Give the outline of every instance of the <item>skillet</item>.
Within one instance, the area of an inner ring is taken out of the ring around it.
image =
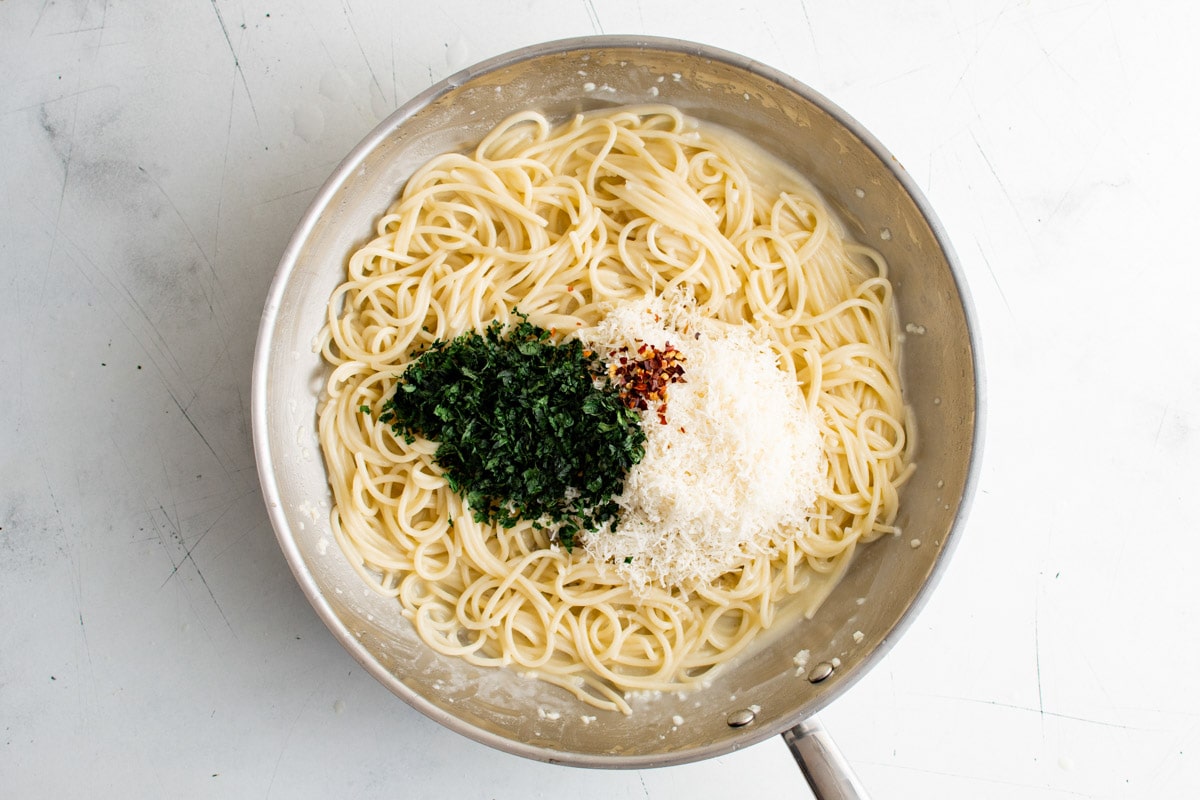
[[[541,761],[589,767],[644,768],[711,758],[782,733],[818,797],[865,797],[814,715],[880,661],[926,600],[962,532],[979,471],[983,406],[978,337],[963,276],[946,234],[909,174],[870,133],[827,99],[789,76],[728,51],[673,39],[600,35],[540,44],[494,58],[450,76],[401,106],[348,154],[317,194],[284,253],[264,308],[253,368],[252,408],[255,450],[264,497],[281,548],[301,588],[329,629],[366,670],[404,701],[441,724],[484,744]],[[532,107],[558,122],[582,110],[649,102],[669,103],[696,118],[730,128],[802,171],[848,225],[853,237],[880,250],[889,263],[903,336],[902,381],[917,426],[916,473],[901,492],[900,534],[859,548],[848,573],[812,619],[783,618],[754,647],[695,692],[634,699],[634,715],[597,713],[571,696],[510,671],[485,669],[436,654],[420,641],[395,604],[364,587],[328,533],[329,492],[316,438],[315,407],[327,370],[311,345],[349,253],[370,238],[374,223],[416,168],[438,153],[468,149],[504,117]]]

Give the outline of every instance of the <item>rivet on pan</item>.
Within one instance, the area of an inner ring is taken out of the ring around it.
[[[756,716],[754,712],[748,708],[732,712],[727,717],[727,723],[729,727],[736,728],[745,726],[753,722]]]
[[[810,683],[817,684],[829,678],[833,673],[835,668],[830,662],[822,661],[814,666],[807,676]]]

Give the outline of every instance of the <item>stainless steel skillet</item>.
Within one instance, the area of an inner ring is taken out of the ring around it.
[[[979,470],[983,404],[978,339],[963,278],[945,233],[907,172],[868,132],[825,98],[793,79],[743,57],[706,46],[670,39],[605,36],[546,43],[503,55],[453,75],[399,108],[346,157],[319,192],[284,253],[264,310],[254,365],[252,404],[255,446],[263,492],[279,542],[303,591],[333,634],[371,674],[411,706],[455,731],[507,752],[548,762],[592,767],[631,768],[670,765],[716,756],[783,733],[819,797],[862,796],[813,716],[877,663],[924,603],[960,534]],[[328,533],[328,490],[315,436],[315,402],[326,369],[311,347],[331,291],[338,284],[348,254],[371,235],[374,223],[414,169],[437,153],[467,148],[510,113],[532,107],[558,119],[592,107],[667,102],[693,116],[737,131],[804,172],[850,225],[855,236],[882,251],[891,266],[901,324],[904,329],[903,384],[918,425],[917,474],[904,490],[899,522],[904,535],[861,547],[847,576],[812,620],[778,626],[755,651],[695,693],[638,699],[632,717],[595,713],[572,698],[508,671],[481,669],[437,655],[420,642],[394,603],[366,591]],[[793,657],[807,649],[807,666],[798,670]]]

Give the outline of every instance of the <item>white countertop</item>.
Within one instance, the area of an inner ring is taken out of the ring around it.
[[[780,738],[707,763],[623,773],[543,765],[491,750],[440,727],[397,700],[360,669],[318,621],[281,557],[260,496],[248,424],[251,356],[266,290],[292,228],[338,159],[398,104],[465,65],[538,41],[596,33],[642,33],[696,40],[752,56],[809,84],[863,122],[907,167],[939,213],[960,255],[983,330],[989,413],[981,491],[950,569],[920,618],[874,671],[821,714],[864,783],[878,798],[1200,797],[1200,639],[1197,634],[1200,453],[1200,259],[1193,241],[1200,170],[1200,16],[1194,3],[1080,2],[881,3],[753,2],[526,2],[8,0],[0,3],[0,376],[0,725],[0,793],[7,797],[398,797],[543,798],[808,797],[807,788]]]

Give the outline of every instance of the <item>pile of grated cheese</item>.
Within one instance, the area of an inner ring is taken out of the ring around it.
[[[690,302],[679,300],[666,303],[656,298],[617,306],[597,327],[579,332],[580,338],[602,356],[623,347],[633,352],[642,341],[659,348],[671,343],[684,355],[685,382],[670,385],[664,426],[653,408],[643,413],[642,426],[646,434],[645,458],[628,473],[622,494],[614,498],[620,507],[617,526],[586,535],[583,547],[594,560],[611,565],[635,591],[643,594],[650,585],[686,588],[714,580],[754,554],[772,553],[788,538],[801,536],[825,478],[820,433],[791,377],[778,367],[776,353],[746,328],[699,318]]]

